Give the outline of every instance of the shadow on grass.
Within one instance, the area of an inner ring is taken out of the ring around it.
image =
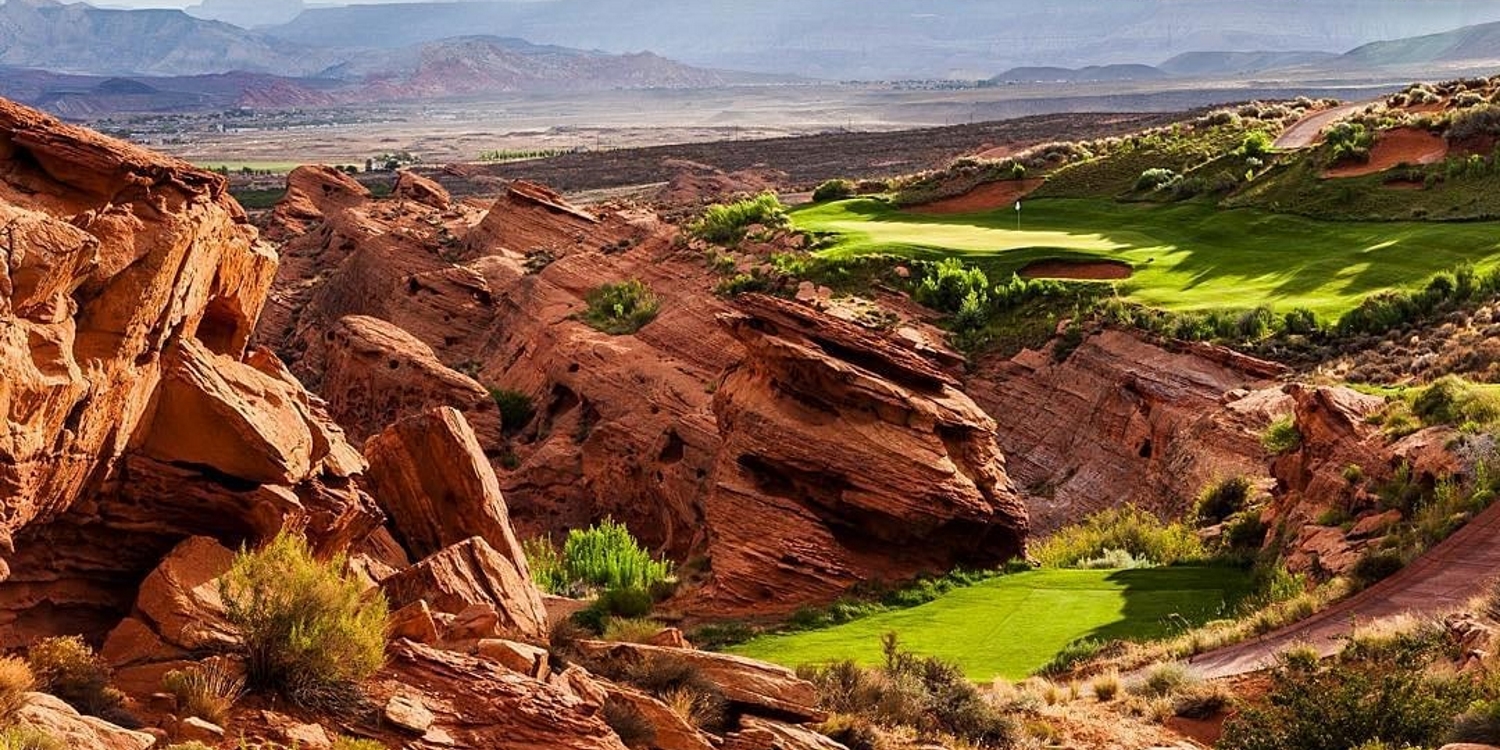
[[[1143,641],[1169,637],[1214,620],[1229,617],[1242,600],[1251,593],[1250,576],[1244,571],[1232,566],[1154,568],[1116,571],[1104,580],[1122,587],[1123,603],[1120,619],[1101,625],[1079,639],[1106,642],[1114,640]]]

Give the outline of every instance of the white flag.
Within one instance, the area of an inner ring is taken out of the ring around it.
[[[1021,201],[1018,200],[1015,205],[1015,210],[1019,212],[1020,211],[1021,211],[1022,206]]]

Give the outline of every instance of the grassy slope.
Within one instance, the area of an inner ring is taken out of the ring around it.
[[[1244,574],[1229,568],[1165,568],[1127,571],[1042,570],[1003,577],[953,592],[920,607],[881,614],[829,629],[755,639],[734,652],[791,666],[850,658],[870,666],[881,662],[880,636],[895,631],[907,649],[956,661],[971,679],[1022,678],[1048,662],[1061,648],[1082,637],[1136,639],[1159,637],[1175,631],[1183,619],[1196,624],[1214,618],[1248,589]]]
[[[1224,210],[1196,203],[1165,205],[1082,199],[1038,199],[1025,205],[1022,231],[1017,232],[1013,210],[955,216],[907,215],[879,201],[861,199],[807,207],[793,212],[794,223],[801,229],[838,234],[836,244],[824,252],[835,257],[886,251],[921,258],[957,253],[979,264],[997,281],[1035,260],[1050,258],[1106,257],[1132,263],[1137,273],[1120,290],[1140,303],[1176,310],[1247,308],[1267,304],[1280,311],[1304,306],[1328,318],[1352,308],[1366,295],[1392,287],[1419,287],[1432,275],[1470,259],[1483,269],[1500,259],[1500,227],[1494,224],[1441,224],[1410,222],[1329,222],[1252,210]]]

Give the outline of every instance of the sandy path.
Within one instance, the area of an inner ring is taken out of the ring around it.
[[[1294,150],[1306,148],[1314,144],[1324,129],[1335,121],[1355,112],[1368,105],[1366,103],[1352,103],[1321,111],[1303,118],[1285,130],[1274,143],[1274,148],[1282,150]]]
[[[1190,662],[1195,672],[1210,680],[1258,671],[1271,665],[1277,653],[1294,644],[1309,644],[1329,656],[1342,646],[1341,640],[1357,624],[1404,613],[1441,614],[1464,607],[1473,598],[1487,592],[1500,572],[1500,503],[1479,514],[1474,520],[1397,574],[1311,618],[1253,640],[1195,657]]]
[[[1031,279],[1111,280],[1129,279],[1132,275],[1134,270],[1129,264],[1113,261],[1076,261],[1048,260],[1030,263],[1018,272],[1022,278]]]
[[[1323,176],[1332,178],[1355,177],[1379,173],[1403,164],[1416,165],[1426,165],[1440,162],[1448,156],[1449,148],[1446,139],[1426,131],[1409,128],[1402,128],[1381,133],[1370,151],[1370,157],[1367,162],[1342,166],[1325,172]]]

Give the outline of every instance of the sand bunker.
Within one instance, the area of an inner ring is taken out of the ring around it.
[[[1108,280],[1118,280],[1131,278],[1134,269],[1126,263],[1115,261],[1078,261],[1046,260],[1031,263],[1019,271],[1020,277],[1028,279]]]
[[[962,195],[910,208],[911,213],[934,215],[976,213],[1011,207],[1016,201],[1024,198],[1043,183],[1043,179],[1010,180],[987,183],[981,185]]]
[[[1325,172],[1324,176],[1331,178],[1357,177],[1380,173],[1402,164],[1421,165],[1437,163],[1446,158],[1449,152],[1448,144],[1443,138],[1423,130],[1403,128],[1381,133],[1371,151],[1368,162],[1343,166]]]

